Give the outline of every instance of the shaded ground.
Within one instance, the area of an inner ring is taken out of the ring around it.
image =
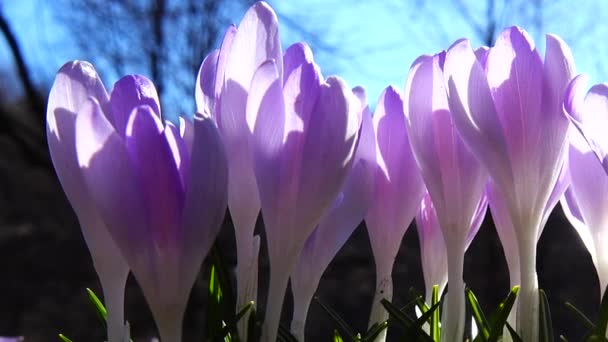
[[[62,332],[76,341],[102,341],[104,332],[87,299],[84,289],[89,286],[99,293],[99,285],[74,215],[52,171],[48,167],[34,166],[24,158],[23,152],[12,140],[0,134],[0,335],[24,335],[27,342],[56,341],[57,333]],[[550,300],[556,334],[563,334],[573,341],[581,340],[583,328],[563,306],[565,300],[571,301],[593,318],[597,317],[599,290],[595,273],[590,257],[558,207],[551,217],[539,243],[538,256],[539,283],[546,291]],[[320,286],[319,297],[339,312],[357,331],[365,330],[374,289],[374,265],[366,230],[361,225],[327,270]],[[484,308],[493,308],[508,291],[508,277],[502,251],[489,215],[465,258],[465,281],[473,289]],[[404,304],[408,299],[408,287],[423,288],[416,231],[412,225],[406,234],[394,268],[395,303]],[[135,281],[130,278],[126,298],[126,316],[131,323],[134,341],[148,341],[156,332],[148,310]],[[185,341],[202,341],[204,313],[206,266],[193,290],[185,324]],[[310,311],[306,334],[309,341],[328,341],[335,326],[319,306],[313,303]],[[220,243],[229,263],[235,264],[233,235],[228,221],[221,234]],[[261,264],[261,288],[265,288],[268,267],[264,253]],[[389,332],[389,340],[396,340],[394,334]],[[260,292],[260,301],[264,302],[265,294]],[[291,305],[289,295],[285,305]]]

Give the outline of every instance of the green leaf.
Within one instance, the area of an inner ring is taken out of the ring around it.
[[[341,336],[337,329],[335,330],[334,331],[333,341],[335,342],[344,342],[344,341]]]
[[[360,340],[364,342],[370,341],[374,341],[379,334],[385,329],[388,327],[388,321],[385,321],[380,323],[376,323],[369,329],[365,335],[365,336]]]
[[[599,316],[599,318],[595,332],[595,334],[600,336],[604,336],[606,335],[606,331],[608,327],[608,291],[605,291],[601,301]]]
[[[560,341],[564,342],[568,342],[568,340],[562,335],[560,335]]]
[[[440,330],[439,326],[440,318],[440,311],[435,309],[431,317],[430,324],[430,335],[432,339],[436,342],[440,342]],[[434,285],[432,289],[432,301],[431,306],[436,306],[439,302],[439,285]]]
[[[351,340],[355,340],[355,332],[340,316],[340,315],[331,308],[323,303],[318,296],[315,296],[314,299],[321,307],[332,319],[338,326],[347,337]]]
[[[278,341],[285,342],[298,342],[297,340],[291,333],[287,328],[280,324],[279,323],[278,336]]]
[[[523,342],[522,338],[521,338],[508,322],[507,321],[506,326],[510,334],[513,341],[514,342]]]
[[[595,324],[581,311],[572,304],[569,302],[565,302],[565,305],[569,310],[573,312],[580,322],[584,325],[590,330],[597,330],[597,328]]]
[[[539,289],[539,303],[540,308],[539,313],[540,317],[539,331],[539,342],[553,342],[554,340],[552,322],[550,310],[548,300],[544,290]]]
[[[486,342],[490,335],[489,324],[472,290],[466,287],[465,291],[465,295],[468,303],[472,311],[473,315],[478,328],[478,337],[481,341]]]
[[[107,324],[107,311],[105,307],[101,301],[96,295],[90,288],[86,288],[86,291],[89,299],[91,303],[92,303],[96,310],[96,312],[100,320],[104,326]]]
[[[503,333],[505,324],[511,311],[516,299],[519,290],[519,286],[514,286],[505,299],[500,303],[498,307],[493,313],[490,318],[489,324],[490,328],[490,335],[487,342],[498,342]]]
[[[411,287],[409,291],[410,292],[410,296],[415,302],[418,307],[423,314],[425,313],[429,310],[429,306],[425,303],[424,298],[414,287]]]
[[[430,308],[420,317],[416,320],[411,319],[400,309],[385,299],[382,299],[381,302],[391,317],[403,326],[406,330],[406,336],[404,336],[404,340],[410,340],[420,342],[434,342],[432,338],[424,332],[421,325],[428,321],[434,310],[438,308],[438,304]]]
[[[62,341],[63,342],[71,342],[73,341],[64,335],[60,333],[58,336]]]

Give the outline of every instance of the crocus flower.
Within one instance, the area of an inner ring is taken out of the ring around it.
[[[421,259],[425,288],[425,294],[426,302],[430,304],[432,301],[432,290],[435,285],[438,285],[439,296],[443,292],[448,281],[448,268],[447,253],[443,236],[435,207],[428,192],[427,191],[422,200],[416,218],[416,224],[420,245]],[[485,198],[477,210],[470,229],[466,239],[465,248],[465,252],[473,240],[479,230],[484,219],[487,207]]]
[[[270,284],[262,340],[268,342],[275,342],[283,299],[290,276],[307,239],[336,197],[351,167],[360,124],[360,106],[351,91],[341,79],[332,76],[324,80],[313,60],[310,48],[303,43],[293,45],[285,51],[283,69],[273,59],[263,63],[254,75],[248,97],[247,114],[257,115],[254,132],[253,145],[254,169],[258,186],[266,232],[270,265]]]
[[[442,322],[442,340],[461,340],[464,333],[465,306],[463,272],[465,250],[467,245],[467,238],[471,233],[471,229],[479,211],[485,213],[487,202],[484,195],[487,174],[485,169],[465,145],[455,128],[448,104],[443,78],[443,70],[445,58],[445,51],[433,56],[421,56],[415,61],[410,69],[405,91],[406,97],[404,102],[407,126],[414,157],[434,206],[445,243],[448,263],[448,276],[449,290],[446,297],[448,302]]]
[[[572,80],[567,89],[565,97],[564,106],[570,120],[590,146],[591,151],[593,151],[601,163],[606,173],[608,173],[608,138],[606,135],[606,129],[608,126],[608,84],[604,83],[594,85],[585,96],[584,89],[587,82],[587,76],[580,75]]]
[[[410,139],[406,131],[402,99],[395,87],[387,87],[380,96],[373,118],[373,122],[376,145],[377,167],[375,173],[374,193],[372,203],[365,218],[376,267],[376,289],[369,322],[370,327],[376,323],[382,322],[388,319],[388,314],[381,303],[382,299],[392,300],[393,289],[392,282],[392,268],[403,237],[415,214],[424,192],[424,186],[412,154],[410,146]],[[375,341],[384,341],[386,337],[386,328],[378,337]]]
[[[157,324],[162,341],[181,341],[182,320],[190,292],[203,260],[218,232],[226,209],[227,193],[227,163],[222,143],[214,121],[200,114],[195,115],[194,121],[178,127],[168,122],[163,124],[155,88],[149,80],[142,76],[132,75],[120,79],[114,86],[108,104],[102,105],[95,97],[90,97],[79,110],[75,124],[76,154],[87,192],[143,291]]]
[[[246,104],[250,85],[255,71],[266,60],[274,58],[280,71],[282,67],[282,53],[279,36],[277,16],[269,5],[264,2],[257,2],[251,6],[242,19],[238,27],[230,26],[226,32],[219,51],[214,51],[206,58],[201,67],[196,88],[197,108],[199,112],[209,111],[216,119],[226,148],[229,166],[228,205],[235,230],[237,253],[237,311],[249,302],[257,300],[257,264],[259,248],[259,237],[254,237],[254,229],[260,209],[260,201],[251,160],[251,140],[256,113],[246,118]],[[239,328],[240,336],[246,341],[246,330],[247,316],[240,320]]]
[[[72,61],[62,66],[57,75],[49,96],[46,121],[48,145],[55,170],[68,199],[76,213],[95,268],[100,280],[107,312],[107,333],[109,342],[122,342],[124,326],[124,290],[129,270],[127,264],[113,240],[88,191],[76,156],[76,141],[75,122],[90,97],[94,98],[107,109],[111,106],[106,90],[93,66],[84,61]]]
[[[325,214],[313,232],[308,238],[300,255],[294,271],[291,276],[291,285],[294,301],[294,308],[291,326],[291,332],[300,341],[304,341],[305,324],[310,303],[325,270],[331,261],[346,242],[354,230],[362,221],[370,204],[373,192],[373,179],[375,168],[375,152],[374,137],[371,114],[364,98],[365,94],[362,88],[355,88],[354,92],[362,97],[362,121],[357,148],[354,159],[352,168],[333,204],[331,209]]]
[[[490,50],[484,63],[477,60],[468,40],[459,40],[451,46],[447,54],[444,71],[450,107],[456,128],[469,148],[487,169],[498,190],[504,198],[509,215],[514,227],[520,258],[521,284],[519,295],[517,329],[524,341],[536,341],[538,337],[538,285],[536,273],[536,242],[549,197],[558,176],[564,156],[568,123],[563,110],[563,93],[573,74],[573,59],[567,46],[559,37],[547,35],[546,53],[544,63],[527,33],[516,27],[511,27],[502,32],[495,45]]]
[[[582,88],[586,77],[577,76],[572,82],[566,94],[565,108],[577,123],[579,127],[584,127],[582,133],[576,130],[571,130],[569,135],[570,143],[567,160],[571,184],[561,201],[566,216],[578,233],[591,256],[599,278],[600,289],[602,296],[608,284],[608,253],[606,247],[608,232],[608,175],[605,171],[606,163],[605,155],[602,157],[603,146],[606,140],[605,134],[598,134],[608,129],[608,85],[600,84],[593,86],[585,97]],[[597,159],[599,153],[601,164]]]

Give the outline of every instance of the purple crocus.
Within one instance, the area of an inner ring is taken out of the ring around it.
[[[214,121],[198,113],[193,121],[178,128],[170,122],[163,123],[155,88],[144,76],[130,75],[122,78],[114,86],[108,102],[102,103],[94,97],[89,97],[79,109],[75,122],[75,141],[76,155],[87,193],[142,289],[157,324],[162,341],[181,341],[182,320],[190,292],[202,263],[218,232],[225,213],[227,197],[227,164],[224,149]]]
[[[260,209],[260,201],[252,165],[251,142],[256,113],[246,114],[246,107],[248,92],[254,73],[263,61],[275,59],[280,72],[282,65],[282,53],[279,36],[277,16],[269,5],[264,2],[257,2],[251,6],[245,14],[238,27],[230,26],[226,32],[220,48],[207,56],[200,69],[196,90],[197,108],[201,113],[207,110],[216,120],[226,148],[229,166],[228,205],[235,230],[237,253],[237,311],[251,301],[257,301],[257,263],[259,251],[259,237],[254,237],[254,229]],[[241,338],[246,339],[247,316],[240,321],[239,328]]]
[[[414,157],[434,206],[445,243],[448,263],[448,281],[450,285],[447,295],[448,306],[442,319],[442,340],[461,340],[464,333],[465,304],[463,275],[464,257],[468,237],[474,222],[480,212],[485,213],[487,202],[484,195],[487,174],[485,169],[465,145],[455,128],[448,104],[443,75],[445,51],[433,56],[421,56],[411,66],[405,91],[406,97],[404,102],[408,132]]]
[[[294,301],[294,308],[291,326],[291,332],[300,341],[304,341],[305,326],[309,305],[324,272],[328,265],[345,243],[355,229],[362,221],[370,204],[373,191],[373,179],[376,162],[375,155],[374,135],[371,115],[365,99],[364,89],[356,87],[353,92],[359,96],[362,103],[362,121],[357,148],[354,159],[352,168],[331,208],[323,217],[311,235],[307,239],[291,278],[291,285]]]
[[[392,268],[403,237],[415,214],[424,192],[423,182],[414,160],[410,146],[410,139],[406,130],[402,99],[397,90],[392,86],[386,88],[380,96],[373,118],[373,122],[377,154],[376,152],[377,165],[375,173],[374,195],[371,205],[365,218],[376,267],[376,289],[369,321],[369,326],[387,320],[389,315],[381,303],[382,299],[392,300],[393,289],[392,280]],[[386,329],[378,337],[375,341],[384,341],[386,337]]]
[[[534,341],[538,339],[538,284],[536,274],[536,244],[546,206],[561,168],[567,143],[566,134],[569,126],[562,107],[564,91],[573,74],[574,69],[573,58],[567,45],[557,36],[547,35],[546,53],[544,63],[527,33],[515,26],[503,31],[489,52],[485,61],[477,60],[468,40],[459,40],[451,46],[447,54],[444,71],[450,107],[454,120],[454,124],[465,143],[487,169],[496,187],[505,200],[509,215],[514,227],[520,258],[521,282],[517,329],[524,341]]]
[[[587,77],[584,75],[579,75],[572,80],[567,89],[565,95],[564,106],[570,120],[590,146],[591,151],[597,156],[606,173],[608,173],[608,138],[606,134],[606,129],[608,126],[608,84],[602,83],[594,85],[585,96],[584,90],[587,82]]]
[[[270,265],[270,280],[268,301],[262,336],[262,341],[275,342],[283,300],[289,277],[292,273],[304,244],[336,197],[351,167],[360,125],[360,105],[344,81],[336,77],[330,77],[324,80],[312,57],[312,52],[306,44],[298,43],[286,49],[282,67],[274,59],[263,63],[254,75],[249,92],[247,106],[247,115],[257,115],[254,132],[253,145],[254,169],[258,186],[266,232]]]
[[[608,285],[608,254],[605,247],[607,242],[608,226],[608,175],[606,171],[605,155],[602,157],[605,134],[598,134],[608,129],[608,85],[602,84],[595,85],[583,99],[584,92],[580,92],[585,78],[578,75],[572,82],[567,93],[566,110],[570,111],[571,115],[579,127],[583,127],[582,133],[576,130],[570,130],[570,142],[567,161],[571,184],[561,201],[566,216],[578,233],[591,256],[599,278],[601,296]]]
[[[63,188],[78,218],[84,238],[90,251],[94,266],[100,280],[107,312],[107,337],[109,342],[122,342],[124,326],[124,290],[129,270],[127,264],[113,240],[87,188],[77,160],[75,122],[90,97],[94,98],[105,107],[110,107],[108,95],[97,73],[91,64],[81,61],[73,61],[67,63],[59,70],[49,95],[46,124],[49,149],[55,170]]]

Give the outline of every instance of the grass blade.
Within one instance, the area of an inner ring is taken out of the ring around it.
[[[328,306],[323,303],[319,298],[320,297],[315,296],[314,299],[321,307],[334,321],[342,331],[350,340],[354,340],[356,334],[354,330],[340,317],[340,315]]]
[[[552,321],[548,300],[544,290],[539,289],[539,297],[540,305],[539,315],[540,313],[539,340],[541,342],[552,342],[554,341]]]
[[[471,309],[476,323],[478,328],[478,337],[481,338],[481,341],[486,342],[490,336],[489,325],[481,308],[472,290],[466,287],[465,291],[465,295],[468,303]]]

